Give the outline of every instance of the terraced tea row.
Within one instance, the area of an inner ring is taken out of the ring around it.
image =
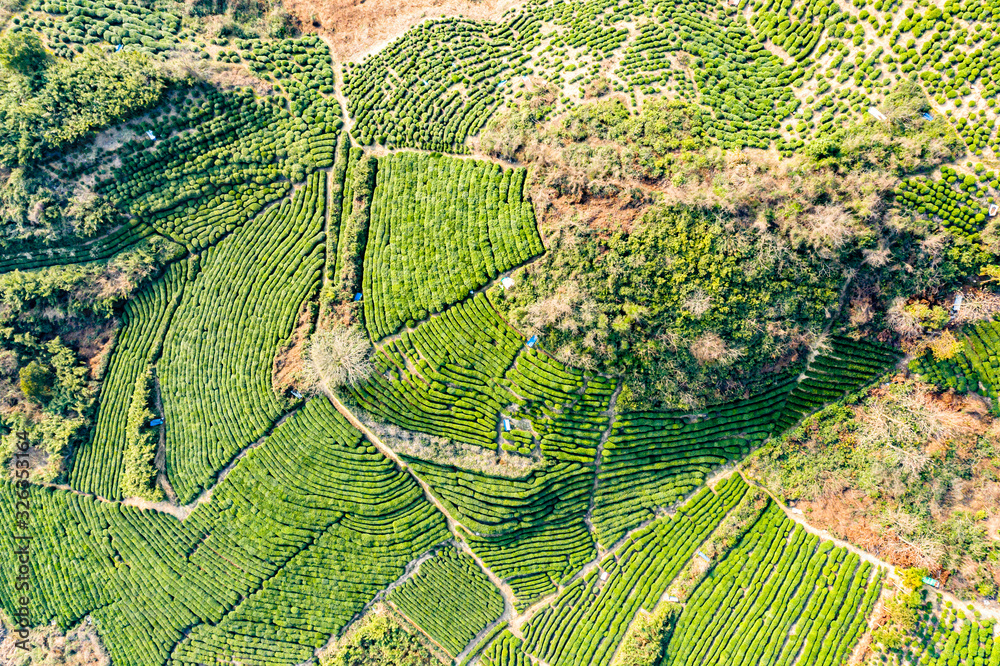
[[[192,500],[238,452],[258,439],[289,406],[275,396],[271,380],[273,360],[279,343],[291,333],[299,307],[319,287],[325,246],[323,232],[325,174],[317,173],[289,200],[259,216],[204,254],[197,277],[186,289],[165,337],[162,358],[158,365],[166,424],[166,472],[182,504]]]
[[[747,400],[710,407],[703,413],[659,412],[632,412],[619,415],[615,420],[610,436],[603,450],[592,519],[599,542],[606,547],[618,541],[629,529],[654,516],[657,508],[673,505],[702,485],[710,471],[729,461],[740,459],[771,435],[787,394],[792,390],[792,382],[784,381],[769,391]]]
[[[888,347],[836,336],[831,339],[829,351],[818,356],[810,363],[803,379],[799,381],[789,395],[778,418],[775,432],[782,432],[825,404],[836,401],[849,392],[854,391],[874,381],[892,367],[899,359],[898,353]]]
[[[825,666],[844,663],[867,626],[867,620],[878,598],[884,573],[855,555],[811,535],[790,521],[778,507],[771,504],[735,547],[705,577],[685,605],[667,647],[664,663],[672,666],[721,663],[744,665],[765,662],[784,666],[794,664]]]
[[[332,165],[341,114],[335,100],[312,93],[289,111],[275,97],[257,101],[248,89],[226,94],[209,89],[182,98],[177,115],[165,118],[156,130],[164,135],[156,141],[134,142],[121,151],[121,166],[98,180],[96,189],[124,212],[138,217],[162,234],[196,250],[209,246],[259,213],[264,207],[286,195],[290,189],[289,181],[300,182],[317,169]]]
[[[523,198],[524,169],[503,169],[491,163],[403,152],[380,158],[365,255],[364,285],[365,321],[372,339],[380,339],[464,299],[468,293],[543,251],[531,204]]]
[[[159,360],[166,330],[179,303],[186,283],[195,269],[195,263],[176,262],[169,266],[163,276],[127,303],[122,318],[122,323],[101,392],[96,424],[89,440],[78,448],[69,476],[70,485],[83,492],[95,494],[106,499],[123,499],[122,483],[123,462],[127,445],[126,420],[121,416],[128,411],[136,380]]]
[[[420,564],[419,571],[389,595],[387,599],[453,657],[462,652],[481,630],[499,618],[504,609],[503,596],[478,567],[473,559],[452,546],[448,546]]]
[[[658,520],[632,535],[626,545],[602,560],[597,568],[564,589],[554,603],[531,620],[525,630],[525,645],[528,652],[552,666],[567,664],[608,665],[629,624],[640,609],[652,610],[670,582],[726,513],[741,500],[747,487],[741,477],[733,476],[719,484],[713,492],[706,489],[681,508],[675,518]]]
[[[463,143],[467,136],[476,134],[500,103],[498,92],[501,75],[510,77],[527,72],[518,65],[527,57],[511,43],[511,29],[507,26],[451,18],[424,22],[359,65],[350,62],[345,77],[345,93],[349,99],[348,111],[355,120],[354,136],[364,145],[375,143],[391,146],[422,148],[439,151],[468,152]]]
[[[405,564],[448,537],[443,517],[425,500],[418,485],[362,439],[325,400],[313,400],[282,424],[261,446],[250,451],[213,492],[211,501],[200,506],[184,521],[159,513],[30,485],[26,492],[32,505],[33,609],[40,621],[52,619],[65,629],[90,614],[115,664],[143,666],[248,661],[259,664],[300,664],[342,627],[377,591],[402,575]],[[3,511],[1,544],[6,552],[14,552],[14,511]],[[10,614],[17,604],[13,578],[0,580],[0,605]],[[19,491],[11,482],[0,482],[0,503],[11,508]]]

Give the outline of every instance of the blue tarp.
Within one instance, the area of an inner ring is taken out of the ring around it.
[[[534,345],[537,341],[537,336],[532,336],[526,343],[529,348],[534,346]]]
[[[362,293],[356,293],[354,299],[354,301],[361,301],[362,299]]]
[[[928,120],[932,120],[933,119],[933,115],[930,113],[925,113],[924,112],[923,117]]]
[[[163,424],[164,420],[162,418],[158,418],[150,421],[149,425],[152,426],[158,426],[162,424]]]

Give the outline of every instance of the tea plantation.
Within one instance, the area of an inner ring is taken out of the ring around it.
[[[925,398],[910,411],[977,425],[972,442],[994,442],[1000,409],[1000,245],[998,0],[525,0],[467,18],[428,10],[378,43],[344,56],[345,45],[360,34],[294,2],[32,0],[0,4],[0,456],[8,475],[0,475],[0,656],[33,626],[92,631],[114,666],[374,664],[378,640],[349,641],[364,615],[381,608],[443,664],[598,666],[928,664],[1000,666],[996,622],[924,592],[905,622],[895,616],[905,568],[877,538],[871,555],[810,528],[812,517],[751,473],[754,456],[807,442],[818,461],[863,456],[871,434],[852,430],[831,445],[826,408],[861,419],[858,397],[911,381]],[[977,499],[953,516],[940,507],[947,497],[995,487],[988,455],[935,491],[935,508],[953,545],[931,574],[965,592],[999,572],[993,507]],[[916,432],[897,458],[907,474],[967,460],[969,443],[943,426]],[[883,505],[878,481],[870,481],[865,527],[931,552],[930,538]],[[645,244],[643,229],[692,212],[699,222],[672,244]],[[669,290],[679,304],[672,313],[650,299]],[[802,304],[802,293],[830,295],[830,302]]]

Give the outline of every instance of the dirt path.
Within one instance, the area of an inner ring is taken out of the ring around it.
[[[511,8],[519,6],[525,0],[412,0],[406,3],[384,0],[285,0],[284,6],[301,20],[303,29],[317,32],[330,44],[331,50],[338,60],[359,62],[367,56],[377,53],[412,27],[422,22],[445,16],[456,16],[479,21],[497,21]]]
[[[333,406],[381,452],[401,469],[412,477],[422,489],[425,497],[444,515],[449,530],[455,537],[456,545],[473,559],[490,580],[503,594],[506,614],[507,608],[514,608],[514,595],[512,589],[493,572],[478,555],[474,553],[458,532],[457,528],[461,527],[467,531],[472,532],[460,524],[439,500],[429,485],[406,464],[391,448],[386,445],[345,406],[324,383],[323,388],[325,394]]]
[[[200,505],[210,501],[214,490],[236,466],[243,457],[251,450],[260,446],[281,424],[298,411],[299,407],[295,407],[282,416],[259,438],[251,444],[245,447],[235,456],[231,462],[220,471],[211,487],[204,490],[197,498],[185,505],[181,505],[168,501],[159,501],[155,502],[134,497],[127,498],[121,501],[113,500],[94,494],[82,492],[66,484],[38,484],[47,487],[54,488],[83,497],[89,497],[98,501],[110,503],[119,503],[126,506],[132,506],[145,510],[151,510],[169,514],[183,521]]]
[[[765,492],[783,511],[788,518],[801,526],[804,530],[851,552],[857,555],[863,560],[887,570],[889,579],[896,583],[900,581],[895,566],[856,546],[810,524],[803,515],[796,513],[790,508],[786,506],[764,486],[753,479],[745,476],[746,482]],[[1000,621],[1000,606],[994,603],[988,604],[979,600],[973,601],[960,599],[952,593],[929,586],[923,586],[929,591],[942,595],[942,600],[951,602],[956,607],[967,611],[967,606],[972,605],[974,610],[980,612],[984,618]]]

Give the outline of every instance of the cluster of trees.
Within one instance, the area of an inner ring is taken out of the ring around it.
[[[950,407],[929,397],[924,385],[909,381],[891,384],[884,390],[865,396],[857,394],[806,419],[786,436],[764,447],[753,457],[752,473],[780,496],[800,498],[837,511],[839,523],[852,541],[878,547],[885,559],[898,566],[924,566],[940,578],[948,571],[949,586],[958,591],[995,592],[996,543],[987,536],[985,520],[988,514],[966,511],[951,488],[959,487],[974,495],[994,493],[999,448],[994,436],[984,434],[990,422],[959,412],[959,408],[984,415],[987,407],[974,398]],[[859,501],[843,503],[836,497],[854,497]],[[857,512],[862,505],[864,518]]]
[[[38,37],[28,31],[5,35],[0,41],[0,125],[0,164],[8,168],[32,166],[52,151],[63,149],[89,136],[95,131],[148,109],[160,100],[167,78],[148,55],[130,49],[114,53],[95,47],[89,49],[71,62],[56,61],[48,55]]]
[[[693,405],[737,395],[769,372],[797,364],[820,330],[843,309],[855,313],[843,324],[868,334],[895,336],[884,316],[895,299],[956,284],[983,264],[983,253],[971,239],[944,234],[920,219],[903,215],[891,206],[899,175],[930,168],[958,155],[962,143],[941,120],[921,117],[927,102],[916,83],[906,82],[886,97],[890,123],[865,122],[815,141],[805,156],[775,164],[769,157],[750,151],[735,153],[710,147],[702,111],[682,102],[648,102],[635,112],[618,100],[603,100],[580,106],[553,123],[539,124],[530,101],[494,118],[482,135],[482,146],[498,155],[512,156],[535,165],[528,188],[537,209],[548,253],[526,270],[516,289],[503,294],[497,303],[522,327],[542,333],[548,347],[562,356],[627,378],[623,405]]]

